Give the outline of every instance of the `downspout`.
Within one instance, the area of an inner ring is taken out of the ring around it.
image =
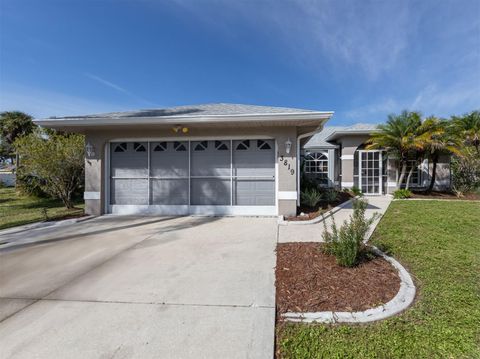
[[[317,131],[314,131],[303,134],[298,136],[297,139],[296,149],[297,157],[297,179],[296,183],[297,191],[297,206],[300,206],[300,171],[301,167],[300,158],[300,141],[304,138],[309,137],[314,135],[314,134],[319,132],[317,128]]]

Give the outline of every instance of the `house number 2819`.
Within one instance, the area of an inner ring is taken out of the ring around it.
[[[294,175],[295,173],[295,171],[292,167],[291,169],[291,165],[288,160],[283,157],[285,156],[280,156],[279,158],[279,162],[281,162],[287,168],[291,175]]]

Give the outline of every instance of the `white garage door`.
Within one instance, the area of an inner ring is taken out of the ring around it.
[[[110,188],[109,211],[113,213],[190,214],[243,214],[276,215],[275,186],[275,146],[273,140],[247,139],[240,140],[170,141],[146,142],[115,142],[110,144]]]

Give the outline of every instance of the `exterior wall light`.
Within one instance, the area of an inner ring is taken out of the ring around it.
[[[183,125],[176,125],[172,128],[173,132],[177,133],[181,132],[185,134],[189,132],[189,129],[186,127],[181,126]]]
[[[89,141],[85,146],[85,150],[87,157],[91,157],[95,156],[95,148]]]
[[[285,150],[286,154],[290,154],[292,143],[292,142],[289,137],[285,143]]]

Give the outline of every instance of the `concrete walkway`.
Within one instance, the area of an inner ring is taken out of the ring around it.
[[[74,225],[41,229],[21,234],[43,241],[38,244],[0,250],[0,358],[272,358],[274,350],[275,300],[274,276],[276,235],[276,218],[229,218],[189,217],[175,218],[107,216]]]
[[[323,222],[312,224],[293,224],[288,222],[278,226],[278,243],[295,242],[321,242],[324,230],[324,226]],[[368,206],[366,212],[366,217],[369,218],[376,212],[383,216],[383,215],[392,201],[392,196],[367,196],[363,198],[368,199]],[[337,226],[340,227],[349,217],[353,212],[353,208],[350,202],[350,204],[342,208],[332,216],[326,219],[327,228],[329,229],[334,219]],[[375,229],[376,223],[371,227]],[[376,222],[378,223],[380,217]]]

